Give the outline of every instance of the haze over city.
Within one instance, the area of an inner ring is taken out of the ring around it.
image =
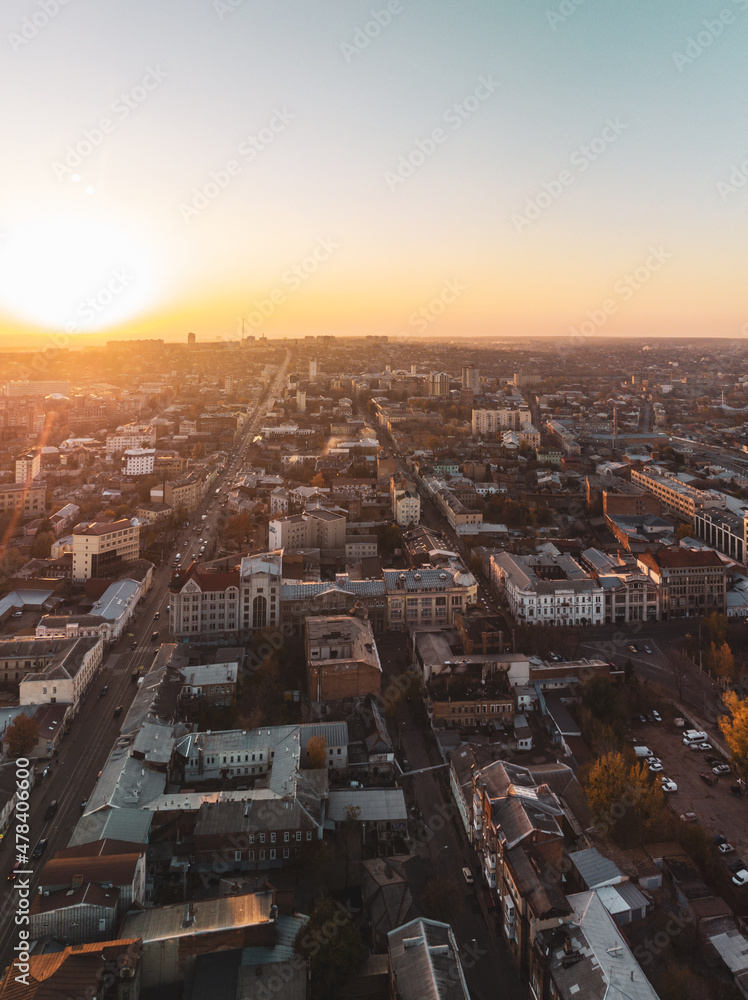
[[[6,347],[44,343],[49,335],[81,344],[132,337],[182,340],[190,330],[202,340],[318,334],[436,337],[700,336],[744,337],[748,313],[743,297],[748,154],[742,123],[748,2],[583,3],[393,0],[313,5],[291,0],[262,4],[239,0],[183,0],[178,4],[99,4],[91,0],[11,0],[0,11],[2,118],[8,145],[0,203],[0,334]]]

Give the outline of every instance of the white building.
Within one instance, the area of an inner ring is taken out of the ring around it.
[[[492,410],[486,409],[472,409],[472,435],[477,436],[496,434],[504,430],[518,430],[525,423],[531,423],[531,413],[528,407],[521,407],[516,409],[504,408]]]
[[[38,477],[41,471],[41,451],[36,450],[17,457],[15,461],[15,483],[24,484]]]
[[[103,640],[99,637],[83,637],[75,639],[49,662],[41,671],[27,674],[21,681],[19,687],[19,701],[20,705],[71,704],[76,711],[81,696],[87,689],[101,669],[103,657]]]
[[[335,549],[344,549],[347,519],[345,515],[321,508],[314,508],[304,513],[275,519],[270,522],[268,528],[269,548],[274,549],[284,549],[290,552],[310,548]]]
[[[117,561],[132,562],[139,558],[139,544],[140,524],[134,521],[124,519],[110,523],[94,522],[85,527],[81,526],[75,528],[73,532],[73,551],[72,580],[80,584],[92,577],[104,575],[103,571]]]
[[[130,424],[119,428],[114,433],[107,436],[106,443],[106,452],[109,457],[117,452],[123,452],[128,449],[152,447],[156,444],[156,429],[151,425]]]
[[[418,525],[420,521],[421,503],[420,498],[417,492],[409,490],[395,490],[392,497],[393,515],[396,522],[399,526],[406,528],[411,525]]]
[[[490,571],[492,583],[505,597],[513,616],[522,623],[552,625],[572,625],[605,624],[604,590],[596,580],[590,578],[572,556],[549,553],[531,556],[519,556],[503,551],[490,557]],[[565,577],[558,579],[560,571]]]
[[[130,476],[145,475],[153,475],[156,451],[155,448],[131,448],[124,451],[125,466],[123,470],[124,475]]]

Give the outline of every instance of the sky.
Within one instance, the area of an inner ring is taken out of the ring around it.
[[[133,337],[208,340],[317,334],[423,337],[745,336],[748,332],[745,235],[748,210],[748,136],[744,128],[748,87],[748,0],[243,0],[5,0],[0,8],[0,117],[5,153],[0,164],[0,348],[40,333],[57,345]]]

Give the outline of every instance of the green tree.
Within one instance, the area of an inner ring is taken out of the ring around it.
[[[22,712],[6,729],[3,738],[9,757],[15,758],[27,756],[36,746],[39,736],[39,726],[37,722]]]
[[[317,899],[308,923],[300,930],[295,943],[296,952],[311,962],[311,988],[312,1000],[344,1000],[348,995],[349,984],[362,966],[367,953],[358,933],[344,908],[327,897]]]

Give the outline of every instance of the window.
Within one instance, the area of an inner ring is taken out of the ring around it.
[[[289,848],[284,848],[283,851],[283,858],[285,859],[289,858],[289,854],[290,854]]]
[[[301,831],[297,831],[296,834],[296,841],[299,842],[301,841],[302,836]]]
[[[260,834],[260,843],[265,843],[265,833],[263,832],[261,833]]]
[[[270,860],[275,860],[276,858],[276,849],[271,849],[270,852]]]
[[[276,834],[275,832],[271,832],[270,836],[270,840],[271,844],[276,842]]]
[[[284,833],[284,842],[287,843],[289,842],[289,833],[290,832],[286,831]]]
[[[311,831],[307,831],[306,838],[307,841],[311,841],[312,839],[312,835]]]

